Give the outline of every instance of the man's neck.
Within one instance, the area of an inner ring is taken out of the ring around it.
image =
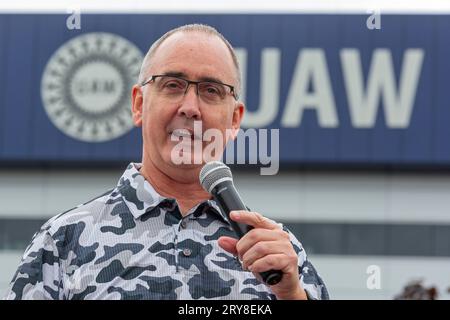
[[[179,175],[183,177],[183,180],[177,178],[169,175],[156,166],[150,161],[143,160],[142,166],[140,170],[141,173],[144,177],[160,195],[170,198],[174,198],[177,202],[182,215],[185,216],[188,211],[196,205],[206,200],[211,198],[211,195],[206,192],[201,186],[198,179],[198,170],[194,169],[188,169]],[[192,179],[188,179],[190,175]]]

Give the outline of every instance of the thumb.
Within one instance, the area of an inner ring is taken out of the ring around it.
[[[223,236],[218,239],[218,243],[220,247],[221,247],[228,252],[232,253],[233,255],[237,255],[236,244],[238,241],[239,240],[229,237]]]

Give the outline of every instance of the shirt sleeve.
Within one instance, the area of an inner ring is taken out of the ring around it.
[[[283,225],[283,229],[289,234],[291,242],[298,257],[298,264],[300,280],[303,288],[307,295],[309,300],[329,300],[329,295],[327,289],[324,282],[321,277],[316,270],[312,263],[309,261],[305,251],[300,241]]]
[[[42,229],[35,234],[30,244],[25,251],[18,268],[6,292],[5,300],[55,300],[60,299],[60,269],[59,264],[58,251],[54,241],[46,229]]]

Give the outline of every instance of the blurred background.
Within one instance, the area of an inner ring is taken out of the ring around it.
[[[275,175],[260,175],[261,162],[232,166],[237,186],[249,207],[287,225],[302,242],[311,260],[326,283],[332,299],[394,299],[413,281],[420,281],[424,288],[435,288],[438,299],[448,299],[450,283],[450,86],[450,3],[446,1],[275,1],[163,1],[121,1],[113,4],[105,1],[41,1],[0,2],[0,292],[2,296],[32,236],[47,219],[112,189],[129,161],[139,162],[141,155],[141,131],[132,127],[130,116],[130,88],[136,81],[142,59],[151,44],[169,29],[188,23],[205,23],[216,27],[236,47],[243,74],[243,97],[248,109],[243,128],[279,129],[279,172]]]

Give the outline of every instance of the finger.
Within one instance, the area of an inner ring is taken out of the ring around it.
[[[280,229],[270,230],[257,228],[259,229],[253,229],[243,236],[238,242],[236,248],[240,257],[243,257],[247,251],[257,243],[265,241],[279,241],[283,240],[291,246],[291,245],[288,233]]]
[[[263,242],[258,242],[252,247],[243,255],[242,260],[243,268],[247,269],[248,266],[253,264],[257,260],[262,258],[268,255],[275,254],[281,254],[290,255],[295,254],[292,247],[289,243],[277,241],[265,241]]]
[[[220,247],[221,247],[228,252],[234,255],[235,255],[239,254],[237,252],[236,245],[238,241],[239,240],[229,237],[223,236],[218,239],[218,243]]]
[[[248,270],[254,273],[259,273],[271,270],[279,270],[284,273],[288,273],[292,269],[293,271],[295,266],[296,267],[290,257],[284,254],[280,253],[281,254],[273,254],[267,255],[257,260],[252,264],[248,266]]]
[[[278,229],[281,227],[280,226],[266,218],[260,214],[256,212],[246,211],[241,211],[231,211],[230,214],[231,219],[237,222],[253,226],[254,228],[273,229]]]

